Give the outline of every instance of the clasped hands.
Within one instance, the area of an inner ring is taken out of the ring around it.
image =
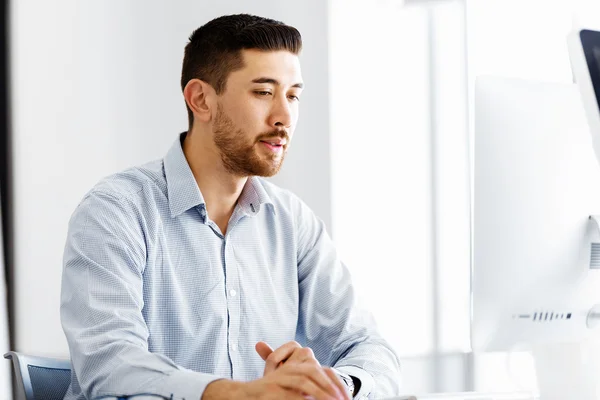
[[[247,399],[266,400],[279,400],[283,399],[302,400],[350,400],[346,386],[332,369],[321,366],[310,348],[300,346],[297,342],[291,341],[274,350],[266,342],[258,342],[255,347],[257,352],[265,362],[265,367],[263,377],[249,382],[242,382],[223,379],[214,381],[207,386],[202,396],[202,400]]]
[[[313,351],[307,347],[301,347],[297,342],[291,341],[274,350],[266,342],[258,342],[255,347],[257,352],[265,362],[264,377],[248,384],[256,384],[256,390],[267,389],[265,392],[279,393],[277,398],[328,400],[351,400],[346,386],[332,369],[327,367],[322,367],[315,357]]]

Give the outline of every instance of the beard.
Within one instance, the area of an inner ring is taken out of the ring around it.
[[[289,138],[285,130],[276,130],[259,134],[252,142],[248,142],[249,135],[241,129],[237,128],[232,120],[223,110],[219,103],[214,123],[214,143],[219,151],[223,165],[228,172],[237,176],[255,176],[270,177],[275,175],[280,169],[286,154]],[[286,144],[281,152],[265,152],[261,155],[257,147],[260,145],[260,141],[275,137],[286,139]]]

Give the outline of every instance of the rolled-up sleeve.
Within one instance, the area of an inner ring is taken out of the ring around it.
[[[301,203],[298,214],[297,224],[298,236],[298,275],[300,290],[300,313],[298,329],[298,337],[301,344],[311,347],[320,363],[324,365],[332,366],[360,380],[361,384],[360,397],[378,398],[398,395],[400,386],[400,366],[397,356],[392,348],[378,333],[374,320],[370,313],[358,306],[355,292],[348,269],[340,261],[334,245],[327,233],[324,225],[307,206]]]
[[[145,219],[138,207],[126,198],[96,191],[87,195],[76,210],[70,221],[64,257],[61,299],[61,321],[68,342],[75,380],[85,396],[90,399],[107,395],[129,395],[139,393],[149,393],[176,399],[200,399],[207,385],[219,377],[182,368],[163,355],[149,352],[148,347],[149,332],[143,317],[143,276],[146,259]]]

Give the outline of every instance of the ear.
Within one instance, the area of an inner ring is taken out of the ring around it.
[[[186,85],[183,92],[185,100],[188,106],[192,111],[194,115],[194,120],[198,120],[203,122],[207,122],[211,121],[212,113],[217,110],[213,106],[216,93],[212,87],[206,82],[199,79],[191,79]]]

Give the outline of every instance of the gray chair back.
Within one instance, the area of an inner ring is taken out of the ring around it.
[[[15,352],[8,352],[3,356],[12,361],[16,378],[16,386],[14,389],[16,400],[62,400],[69,386],[71,378],[71,365],[68,360],[64,360],[44,357],[30,356]]]

